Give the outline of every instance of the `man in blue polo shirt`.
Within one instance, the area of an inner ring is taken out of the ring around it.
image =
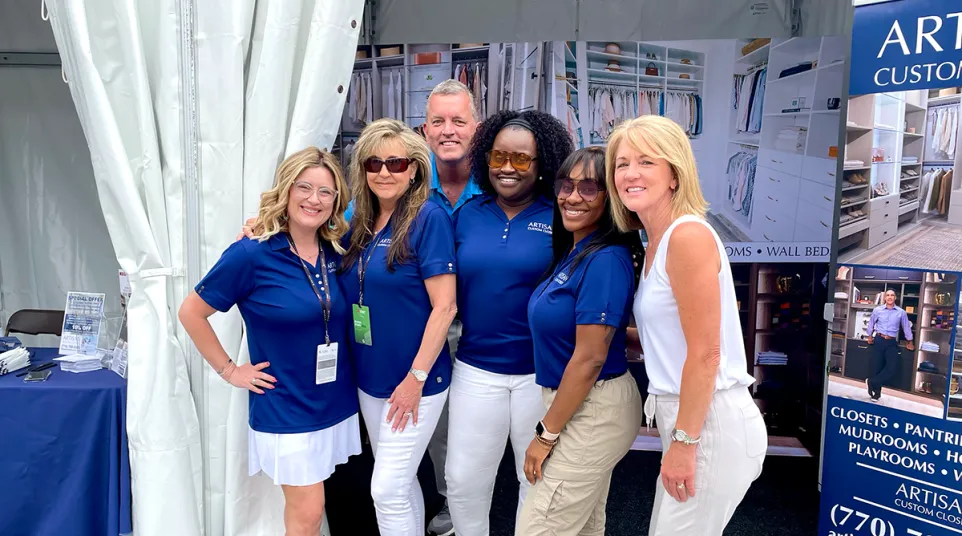
[[[471,143],[480,119],[470,91],[465,85],[454,79],[449,79],[438,84],[429,95],[426,108],[425,137],[431,151],[432,175],[429,199],[443,208],[452,217],[464,204],[483,193],[471,177],[471,165],[469,155]],[[437,487],[440,494],[446,496],[446,485],[444,474],[447,445],[447,404],[444,408],[428,449],[435,473]],[[454,533],[446,501],[443,510],[428,524],[428,531],[438,536],[447,536]],[[460,321],[456,319],[451,325],[448,336],[452,360],[456,353],[461,327]],[[354,203],[352,200],[344,216],[349,220],[354,213]]]
[[[910,351],[914,351],[912,328],[906,312],[895,304],[897,297],[894,290],[888,288],[884,295],[884,304],[875,308],[870,318],[867,328],[868,337],[867,342],[873,346],[872,374],[866,381],[872,402],[880,400],[883,384],[891,379],[898,369],[898,359],[899,355],[898,336],[901,329],[907,342],[906,348]],[[876,341],[877,336],[880,340]]]

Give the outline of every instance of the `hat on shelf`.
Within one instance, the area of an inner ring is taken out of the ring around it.
[[[620,72],[622,71],[619,61],[614,59],[609,59],[608,63],[605,70]]]
[[[620,46],[616,43],[607,43],[604,49],[604,53],[619,55],[621,54],[621,50]]]

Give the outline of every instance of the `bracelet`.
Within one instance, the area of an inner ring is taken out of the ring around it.
[[[229,359],[227,365],[218,373],[225,381],[229,381],[229,378],[236,367],[233,361]],[[226,373],[230,372],[230,374]]]
[[[535,433],[535,438],[538,443],[547,448],[551,449],[555,446],[559,439],[552,440],[548,440],[543,438],[536,434]]]

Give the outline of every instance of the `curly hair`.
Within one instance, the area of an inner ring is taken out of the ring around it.
[[[473,138],[470,150],[472,174],[476,183],[482,191],[488,194],[497,195],[490,181],[486,154],[493,146],[496,137],[504,127],[505,123],[516,118],[521,118],[531,124],[536,144],[538,170],[542,180],[536,181],[535,188],[538,194],[550,198],[554,198],[553,189],[554,181],[563,162],[574,149],[572,140],[563,124],[553,116],[544,112],[532,110],[520,112],[512,110],[504,110],[480,123]]]
[[[263,241],[276,234],[288,231],[288,217],[287,210],[290,188],[303,171],[309,168],[320,167],[328,169],[334,178],[336,196],[329,221],[318,230],[320,237],[330,243],[338,253],[345,253],[340,241],[349,229],[344,215],[351,195],[338,159],[325,150],[311,146],[290,155],[277,168],[273,187],[261,194],[259,211],[252,228],[256,240]]]
[[[387,117],[373,121],[363,129],[356,143],[349,169],[355,208],[351,221],[352,230],[347,251],[342,258],[342,269],[352,265],[360,256],[361,252],[374,238],[374,225],[381,211],[377,198],[368,185],[364,161],[378,151],[383,144],[392,141],[399,141],[416,167],[414,182],[400,198],[390,220],[392,227],[392,243],[388,250],[387,261],[388,270],[394,272],[394,263],[404,263],[410,255],[409,234],[418,214],[428,198],[432,170],[427,143],[402,122]]]

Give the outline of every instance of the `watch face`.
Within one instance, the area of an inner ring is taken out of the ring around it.
[[[542,436],[544,432],[543,424],[539,421],[536,426],[536,432],[538,436]]]

